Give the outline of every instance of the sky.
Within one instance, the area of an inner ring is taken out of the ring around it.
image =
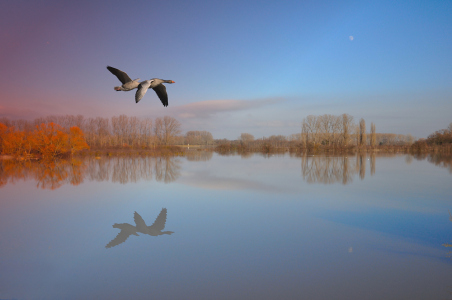
[[[87,117],[110,117],[120,115],[155,118],[165,116],[175,117],[181,124],[183,133],[190,130],[208,130],[217,138],[237,139],[244,132],[260,137],[282,134],[287,135],[301,132],[301,121],[309,115],[352,114],[356,123],[363,117],[369,128],[372,121],[380,133],[411,134],[419,138],[426,137],[437,130],[447,128],[452,121],[452,1],[250,1],[246,0],[214,1],[195,0],[189,1],[37,1],[3,0],[0,5],[0,116],[12,119],[30,119],[51,115],[83,115]],[[105,67],[111,66],[127,72],[132,79],[160,78],[176,81],[167,85],[170,106],[164,107],[151,89],[138,104],[134,99],[135,91],[117,92],[112,88],[120,83]]]

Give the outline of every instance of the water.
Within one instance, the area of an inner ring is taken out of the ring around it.
[[[216,154],[194,151],[186,157],[164,158],[89,158],[71,163],[58,162],[53,164],[33,163],[14,164],[3,160],[0,176],[0,299],[452,299],[452,259],[448,244],[452,244],[452,174],[451,158],[373,155],[340,157],[272,155],[222,156]]]

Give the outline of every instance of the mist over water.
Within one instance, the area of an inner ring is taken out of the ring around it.
[[[367,154],[342,156],[296,155],[262,155],[254,154],[222,156],[212,152],[189,151],[185,157],[89,157],[66,161],[40,162],[0,161],[0,228],[2,238],[0,244],[0,299],[150,299],[259,299],[447,299],[452,291],[452,264],[450,249],[452,242],[452,215],[451,158],[437,155],[416,156]]]

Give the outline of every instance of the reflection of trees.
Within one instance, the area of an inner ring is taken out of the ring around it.
[[[37,162],[38,161],[19,161],[11,160],[3,161],[0,165],[0,183],[4,185],[8,182],[13,183],[18,180],[24,180],[31,179],[37,181],[37,187],[45,189],[54,189],[58,188],[64,184],[69,183],[73,185],[77,185],[83,182],[83,175],[86,166],[81,161],[72,159],[74,160],[45,160]]]
[[[436,154],[430,154],[427,158],[427,160],[431,163],[435,164],[435,165],[440,167],[447,168],[450,174],[451,172],[452,174],[452,155],[446,155],[438,153],[434,153]]]
[[[96,159],[90,158],[88,160],[88,171],[90,180],[103,181],[107,181],[111,179],[112,182],[118,182],[124,184],[130,182],[136,182],[142,179],[149,181],[152,180],[155,173],[155,180],[167,183],[175,181],[180,175],[181,161],[174,157],[149,157],[121,157]]]
[[[371,175],[372,177],[375,173],[376,169],[376,155],[373,151],[370,155],[370,159],[371,171]]]
[[[57,161],[43,161],[39,163],[36,172],[37,187],[52,189],[52,190],[60,187],[68,177],[69,173],[67,169],[67,162],[59,160]]]
[[[450,154],[438,153],[432,153],[428,154],[424,153],[419,153],[421,154],[414,154],[413,157],[417,160],[425,160],[425,159],[429,162],[436,165],[436,166],[446,168],[448,169],[449,173],[452,173],[452,155]]]
[[[241,153],[240,154],[242,159],[246,159],[250,158],[255,154],[252,152],[243,152]]]
[[[127,223],[120,223],[122,224],[115,223],[112,228],[118,228],[121,230],[117,236],[104,247],[110,248],[120,244],[126,241],[130,235],[134,235],[139,236],[138,233],[149,234],[147,235],[156,236],[163,235],[165,234],[170,235],[175,232],[169,231],[162,231],[165,227],[167,216],[167,209],[163,208],[158,216],[154,222],[151,226],[147,226],[145,222],[141,216],[136,212],[134,212],[134,218],[135,226]]]
[[[76,159],[69,160],[35,161],[27,161],[5,160],[0,161],[0,187],[8,183],[13,183],[18,180],[24,180],[31,179],[37,181],[37,186],[46,189],[55,189],[67,183],[77,185],[83,182],[84,178],[88,178],[88,180],[118,182],[124,184],[130,182],[136,182],[141,179],[151,181],[155,172],[155,179],[167,183],[175,181],[180,175],[181,163],[179,159],[172,157],[166,157],[162,158],[150,157],[103,158],[99,159],[89,157],[82,160]]]
[[[359,176],[362,181],[365,177],[366,163],[366,153],[360,153],[356,155],[356,171],[359,172]],[[362,118],[361,120],[363,120]],[[365,127],[365,124],[364,125]]]
[[[344,156],[313,156],[303,155],[301,158],[301,166],[303,179],[310,183],[322,183],[327,184],[338,183],[347,184],[352,182],[354,174],[359,174],[360,178],[364,180],[366,168],[366,153],[356,155],[355,163],[351,158]],[[371,174],[375,173],[375,155],[370,157],[371,170]]]
[[[180,175],[180,160],[173,157],[160,157],[162,158],[157,158],[155,165],[155,170],[156,174],[155,177],[157,181],[164,181],[165,183],[169,183],[175,181]]]
[[[189,161],[208,161],[212,159],[213,153],[212,151],[186,151],[185,154],[186,159]]]

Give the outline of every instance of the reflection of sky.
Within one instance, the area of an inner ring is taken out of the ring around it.
[[[447,297],[451,281],[451,261],[445,257],[448,249],[440,245],[452,241],[452,224],[449,219],[451,193],[449,172],[424,161],[414,161],[407,166],[403,156],[395,158],[377,158],[376,173],[371,177],[369,167],[364,181],[357,175],[349,185],[308,184],[302,180],[299,159],[280,157],[263,158],[257,155],[245,160],[237,156],[223,157],[215,155],[211,160],[204,162],[183,162],[179,179],[172,183],[146,181],[124,184],[86,181],[78,186],[65,185],[54,191],[39,189],[30,181],[8,184],[1,189],[0,204],[0,254],[0,298],[79,298],[146,299],[151,295],[156,298],[212,299],[251,298],[269,299],[290,298],[296,295],[311,299],[380,299],[385,298],[406,299]],[[164,206],[168,209],[166,229],[176,232],[170,236],[130,236],[127,242],[110,249],[103,248],[119,231],[111,226],[115,223],[133,223],[133,212],[137,211],[145,220],[153,220]],[[206,188],[210,183],[206,174],[214,175],[215,185],[223,179],[233,182],[245,181],[246,187],[227,183],[226,188]]]

